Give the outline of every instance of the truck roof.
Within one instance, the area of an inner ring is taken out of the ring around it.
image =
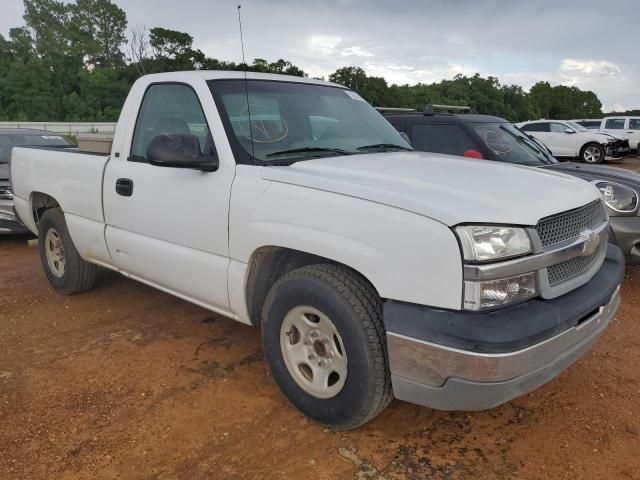
[[[183,78],[186,79],[197,77],[207,80],[232,79],[244,79],[246,73],[246,78],[252,80],[265,80],[285,82],[314,84],[331,86],[346,89],[343,85],[316,79],[287,75],[250,72],[236,71],[210,70],[197,70],[193,71],[189,71],[169,72],[146,75],[146,77],[160,81],[170,81]]]
[[[503,118],[494,116],[479,114],[463,114],[437,113],[425,115],[421,112],[410,112],[406,113],[383,113],[384,116],[389,119],[414,120],[418,123],[501,123],[510,122]]]

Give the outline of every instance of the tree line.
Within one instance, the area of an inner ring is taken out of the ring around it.
[[[10,29],[8,39],[0,34],[0,121],[116,121],[130,86],[141,75],[159,72],[200,69],[253,71],[307,77],[307,72],[283,59],[272,62],[257,57],[250,65],[211,58],[194,47],[194,38],[188,33],[157,27],[148,29],[139,27],[128,30],[126,12],[109,0],[76,0],[70,3],[54,0],[24,0],[24,25]],[[602,105],[595,93],[561,85],[553,86],[546,82],[538,82],[528,92],[518,85],[502,85],[496,77],[458,75],[452,79],[430,84],[403,85],[389,84],[384,78],[368,75],[361,67],[346,66],[329,75],[328,80],[347,86],[375,106],[421,108],[428,103],[470,106],[476,112],[504,117],[512,121],[540,118],[555,118],[559,119],[600,117]]]

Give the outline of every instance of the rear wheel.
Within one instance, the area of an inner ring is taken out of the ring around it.
[[[338,429],[354,428],[368,421],[382,411],[392,399],[392,394],[386,348],[386,340],[382,320],[382,304],[374,289],[354,272],[342,266],[330,265],[311,265],[294,270],[276,282],[267,296],[262,315],[262,333],[263,347],[273,375],[281,390],[291,403],[310,418]]]
[[[41,261],[48,281],[59,293],[68,294],[79,293],[90,289],[93,285],[96,273],[96,267],[82,259],[71,240],[62,211],[58,208],[54,208],[45,211],[38,225],[39,248]]]
[[[580,154],[581,158],[584,162],[592,164],[596,164],[600,163],[604,160],[605,156],[605,151],[602,145],[595,143],[589,143],[583,147]]]

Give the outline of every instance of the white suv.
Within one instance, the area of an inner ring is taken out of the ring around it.
[[[617,157],[625,155],[629,150],[628,140],[606,133],[587,129],[572,121],[548,120],[538,120],[516,124],[520,128],[546,145],[555,157],[564,157],[579,158],[588,163],[601,163],[606,156]]]

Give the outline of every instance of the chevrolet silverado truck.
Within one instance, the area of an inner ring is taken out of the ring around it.
[[[608,218],[598,189],[583,180],[543,170],[415,152],[392,126],[356,93],[337,84],[303,78],[249,73],[200,71],[148,75],[136,81],[123,107],[109,156],[31,148],[14,148],[10,165],[16,212],[26,226],[39,237],[40,259],[50,284],[64,295],[91,289],[99,266],[109,269],[246,324],[260,326],[263,349],[275,381],[292,404],[309,417],[338,429],[354,428],[378,415],[394,397],[437,409],[478,410],[491,408],[541,386],[575,361],[598,339],[618,308],[624,260],[618,248],[607,243]]]

